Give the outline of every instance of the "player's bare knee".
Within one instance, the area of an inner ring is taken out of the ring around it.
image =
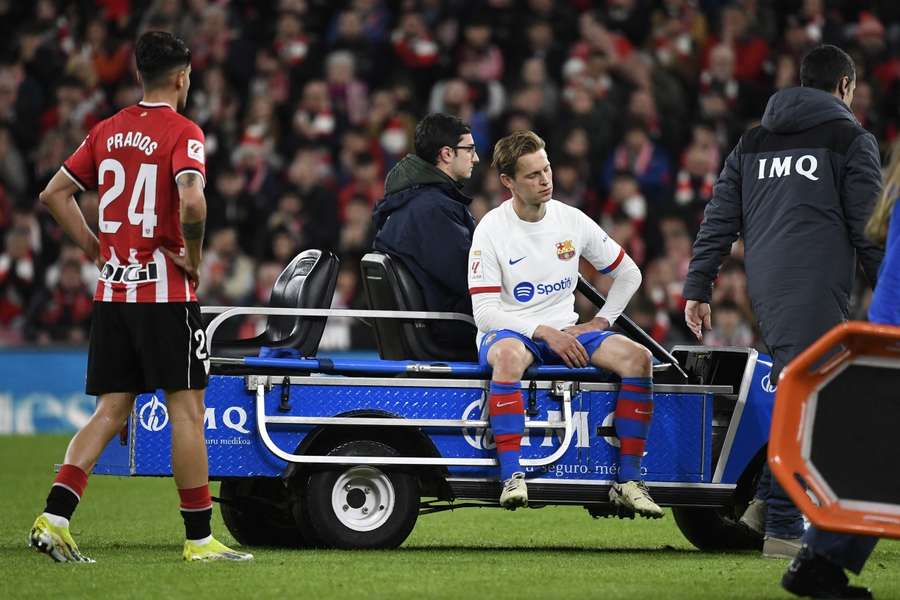
[[[525,359],[523,349],[513,344],[497,344],[491,351],[491,364],[493,368],[495,379],[506,379],[510,380],[519,379],[527,366]]]
[[[180,392],[167,392],[170,422],[179,422],[191,426],[202,427],[205,416],[205,407],[202,394],[198,394],[178,391]]]
[[[126,409],[121,407],[106,405],[101,403],[91,419],[100,424],[105,429],[113,429],[117,430],[122,428],[126,423],[131,411],[130,407]]]
[[[652,355],[649,350],[639,345],[635,344],[630,346],[622,363],[620,376],[628,377],[649,377],[652,373]]]

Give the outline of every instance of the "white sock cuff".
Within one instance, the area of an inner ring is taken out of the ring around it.
[[[187,540],[199,546],[204,546],[208,544],[213,540],[213,537],[214,536],[210,535],[203,538],[196,540]]]
[[[51,524],[57,527],[64,528],[69,528],[69,520],[61,516],[48,513],[44,512],[43,514]]]

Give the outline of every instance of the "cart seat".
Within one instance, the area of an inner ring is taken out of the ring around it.
[[[337,256],[328,251],[310,249],[302,252],[293,259],[277,278],[270,297],[269,306],[273,308],[288,308],[325,309],[330,308],[335,288],[340,262]],[[326,317],[269,316],[264,332],[254,338],[234,340],[213,340],[212,355],[218,357],[241,357],[258,355],[261,347],[280,348],[292,348],[302,356],[315,356],[326,324]]]
[[[362,282],[370,310],[427,311],[420,286],[400,261],[381,252],[370,252],[361,259]],[[373,319],[378,349],[381,358],[388,360],[449,361],[478,361],[474,346],[469,350],[445,349],[433,339],[428,322],[402,319]],[[457,325],[471,330],[471,338],[475,340],[476,330],[470,323],[459,321]]]

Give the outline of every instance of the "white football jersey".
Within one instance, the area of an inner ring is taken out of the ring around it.
[[[528,222],[518,218],[511,199],[487,213],[476,228],[469,256],[468,281],[476,322],[481,321],[477,343],[488,329],[482,329],[484,321],[478,317],[490,308],[500,308],[502,320],[491,319],[489,329],[503,328],[513,330],[531,338],[536,326],[545,325],[560,329],[576,324],[578,316],[574,308],[574,294],[578,279],[579,260],[582,256],[602,273],[612,273],[625,258],[625,252],[599,225],[578,209],[554,200],[547,201],[545,215],[539,222]]]

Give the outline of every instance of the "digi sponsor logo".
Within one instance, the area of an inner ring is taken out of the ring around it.
[[[514,287],[513,294],[517,301],[521,303],[526,303],[534,297],[535,289],[534,285],[529,282],[521,282]]]
[[[149,402],[145,403],[141,408],[139,414],[139,420],[142,427],[147,430],[153,432],[157,432],[163,429],[168,424],[169,418],[165,404],[161,402],[154,393]]]

